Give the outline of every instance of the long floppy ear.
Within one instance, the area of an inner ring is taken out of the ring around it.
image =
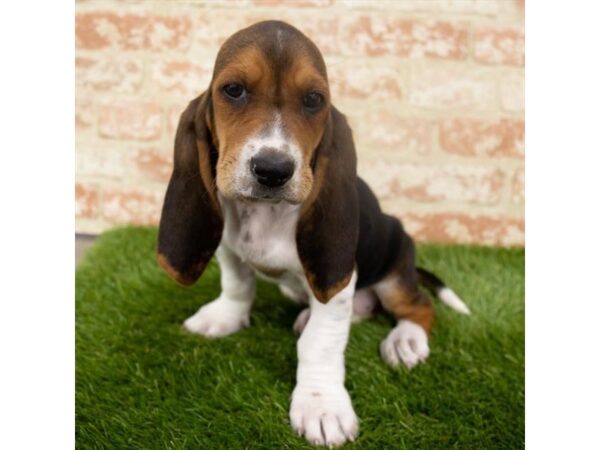
[[[296,239],[299,255],[308,281],[316,298],[324,304],[348,284],[354,270],[359,229],[359,209],[356,185],[356,156],[351,130],[344,116],[336,109],[332,107],[329,121],[321,143],[316,150],[316,158],[314,164],[314,182],[310,196],[303,206],[297,229]]]
[[[159,227],[157,260],[169,275],[182,285],[191,285],[199,278],[220,243],[223,227],[222,214],[216,194],[214,175],[217,153],[207,126],[208,118],[207,113],[210,106],[210,95],[208,90],[191,102],[181,116],[175,138],[174,169],[166,193]]]

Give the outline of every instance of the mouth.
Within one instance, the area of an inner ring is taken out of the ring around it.
[[[261,195],[263,196],[240,196],[239,199],[243,201],[252,202],[262,202],[273,203],[275,204],[280,202],[284,200],[283,198],[278,197],[274,197],[266,195]]]
[[[292,204],[297,204],[302,203],[290,195],[289,194],[286,189],[278,188],[266,188],[261,186],[257,186],[242,192],[239,192],[234,195],[235,199],[247,202],[264,202],[276,204],[283,201]]]
[[[244,196],[246,200],[253,202],[263,201],[271,203],[278,203],[287,199],[284,194],[283,189],[276,189],[259,187],[255,187],[250,191],[250,195]]]

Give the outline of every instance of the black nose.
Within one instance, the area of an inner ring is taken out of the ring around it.
[[[263,185],[271,188],[283,186],[292,176],[295,168],[294,160],[288,155],[274,149],[262,150],[250,160],[251,170],[258,182]]]

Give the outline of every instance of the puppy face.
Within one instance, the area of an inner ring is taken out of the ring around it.
[[[211,86],[212,114],[208,122],[218,154],[216,181],[218,189],[225,197],[252,200],[285,201],[295,204],[303,202],[312,190],[313,177],[311,164],[315,150],[323,135],[330,111],[330,97],[325,66],[321,55],[312,42],[296,29],[282,22],[268,21],[252,26],[233,35],[223,46],[218,54]]]

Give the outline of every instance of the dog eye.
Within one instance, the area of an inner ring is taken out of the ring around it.
[[[232,84],[228,84],[226,85],[222,88],[224,93],[229,97],[233,99],[238,99],[242,97],[246,92],[245,88],[241,84],[233,83]]]
[[[324,101],[324,97],[320,94],[316,92],[310,92],[305,94],[302,100],[304,107],[310,110],[315,111],[320,108]]]

